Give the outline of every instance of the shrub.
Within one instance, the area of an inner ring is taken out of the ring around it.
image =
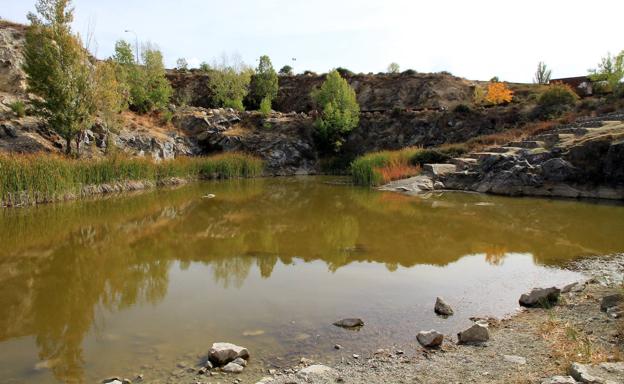
[[[286,76],[292,76],[294,73],[294,68],[288,65],[284,65],[279,71],[279,75]]]
[[[320,118],[316,122],[316,138],[322,150],[327,150],[338,151],[344,142],[345,136],[359,124],[359,115],[360,111],[354,90],[341,76],[336,69],[328,74],[326,79],[320,89],[313,91],[311,96],[314,101],[322,110]]]
[[[423,164],[427,164],[444,163],[450,159],[449,155],[437,150],[433,149],[423,149],[414,153],[410,159],[410,164],[422,166]]]
[[[260,106],[259,110],[261,113],[265,118],[269,116],[270,116],[271,112],[272,112],[271,105],[271,100],[269,97],[265,97],[260,104]]]
[[[317,73],[313,71],[309,70],[305,70],[303,73],[303,75],[312,76],[317,76]]]
[[[206,62],[204,60],[199,66],[199,71],[204,73],[208,73],[211,69],[210,65]]]
[[[556,83],[549,86],[540,96],[538,100],[537,112],[539,116],[546,118],[551,118],[559,116],[564,112],[575,106],[579,97],[568,85],[560,83]]]
[[[348,69],[341,67],[339,67],[335,69],[341,76],[342,77],[350,77],[355,75],[354,72],[353,72]]]
[[[176,69],[179,71],[184,72],[188,71],[188,67],[189,67],[187,60],[184,58],[178,58],[176,62]]]
[[[487,93],[485,97],[485,101],[491,104],[497,105],[511,102],[513,98],[513,91],[509,90],[505,84],[500,82],[490,82],[488,85]]]
[[[244,111],[245,109],[242,99],[227,99],[223,102],[222,106],[226,108],[231,108],[238,111]]]
[[[497,76],[492,77],[489,81],[492,83],[499,83],[500,81],[499,82],[499,77]]]
[[[95,78],[95,102],[96,108],[106,128],[110,130],[116,130],[120,124],[121,120],[120,113],[128,107],[126,94],[128,93],[127,85],[117,80],[117,72],[116,65],[112,60],[96,63]]]
[[[590,70],[590,76],[594,82],[605,83],[607,92],[615,91],[616,88],[620,85],[620,81],[624,78],[624,49],[617,55],[613,56],[609,53],[600,60],[602,61],[598,64],[598,68]]]
[[[9,104],[9,107],[17,117],[21,118],[25,116],[26,114],[26,106],[24,102],[20,100],[15,101]]]
[[[167,125],[171,123],[173,119],[174,115],[172,111],[169,110],[165,110],[160,113],[160,116],[162,124]]]
[[[236,56],[230,58],[223,56],[221,63],[214,63],[208,82],[208,87],[213,91],[213,99],[216,106],[225,107],[230,107],[239,110],[244,110],[243,101],[249,92],[248,89],[250,83],[253,70],[246,65]]]
[[[403,70],[402,75],[407,75],[409,76],[414,75],[418,74],[416,73],[418,72],[412,69],[408,69],[404,71]]]
[[[473,96],[473,101],[476,105],[480,105],[484,103],[486,94],[484,89],[480,86],[476,85],[474,89]]]

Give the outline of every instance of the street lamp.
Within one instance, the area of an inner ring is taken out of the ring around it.
[[[138,39],[138,35],[132,30],[126,30],[123,32],[128,33],[133,33],[135,36],[135,40],[136,58],[136,63],[138,66],[139,62],[139,52]]]

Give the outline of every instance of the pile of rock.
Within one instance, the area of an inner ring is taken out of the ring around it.
[[[214,368],[220,368],[221,371],[227,373],[241,373],[247,365],[247,361],[250,356],[248,350],[244,347],[229,343],[219,342],[212,345],[208,355],[208,359],[204,368],[199,373],[206,373]]]

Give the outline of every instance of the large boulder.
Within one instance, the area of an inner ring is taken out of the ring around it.
[[[443,298],[437,296],[436,301],[434,306],[434,310],[436,314],[444,316],[449,316],[453,315],[454,312],[452,308]]]
[[[575,167],[569,162],[561,158],[554,158],[548,160],[541,164],[541,168],[542,174],[545,179],[549,181],[560,182],[565,181],[571,178],[575,175],[577,171]]]
[[[218,343],[214,343],[211,348],[208,356],[209,360],[217,366],[223,366],[233,361],[238,358],[247,359],[249,358],[249,354],[248,350],[244,347],[238,346],[234,344],[228,343],[220,342]]]
[[[553,305],[558,301],[561,290],[555,287],[549,288],[535,288],[529,293],[522,294],[519,300],[519,305],[526,307],[549,307]]]
[[[541,384],[577,384],[576,380],[570,376],[555,376],[541,380]]]
[[[487,324],[484,322],[478,322],[473,325],[467,329],[463,331],[458,333],[458,342],[461,344],[474,344],[481,343],[485,342],[489,340],[489,330]]]

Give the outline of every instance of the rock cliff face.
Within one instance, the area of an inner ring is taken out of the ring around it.
[[[416,192],[420,190],[437,189],[467,190],[488,193],[517,196],[527,195],[534,196],[580,197],[614,199],[624,199],[624,114],[615,113],[592,118],[583,119],[572,124],[560,126],[548,132],[502,146],[493,147],[483,151],[468,154],[465,158],[452,159],[449,164],[429,164],[424,167],[425,172],[432,180],[419,177],[409,182],[395,183],[384,188]]]
[[[24,73],[21,69],[23,62],[23,57],[22,52],[25,41],[25,28],[23,25],[15,24],[0,20],[0,92],[4,92],[14,94],[24,94],[26,87],[26,77]]]
[[[406,74],[386,75],[356,75],[345,77],[356,92],[360,108],[364,112],[403,110],[429,110],[450,109],[460,104],[471,104],[474,90],[474,83],[448,74],[418,74],[410,75]],[[315,108],[309,94],[316,88],[320,87],[325,79],[325,75],[298,75],[296,76],[280,76],[278,96],[274,102],[274,109],[281,112],[309,112]],[[212,93],[207,85],[210,75],[196,71],[188,72],[170,71],[167,76],[175,90],[177,100],[183,100],[190,105],[207,108],[214,106]]]

